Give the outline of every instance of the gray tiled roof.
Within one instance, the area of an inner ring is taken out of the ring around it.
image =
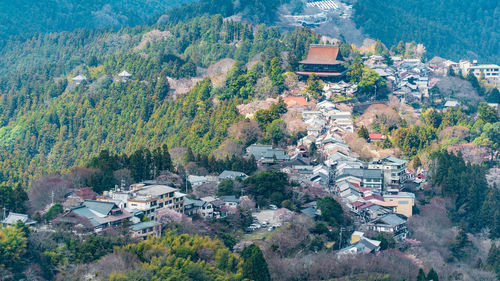
[[[402,219],[402,218],[395,214],[388,214],[376,220],[381,222],[392,227],[393,227],[397,226],[406,222],[406,220]]]
[[[340,178],[346,176],[353,176],[361,178],[378,179],[382,179],[383,177],[382,171],[378,169],[363,169],[351,168],[347,168],[343,170],[343,174],[338,177]]]
[[[93,211],[97,212],[103,215],[107,215],[110,213],[112,209],[116,208],[116,207],[115,203],[109,202],[90,200],[86,200],[82,205]]]
[[[160,225],[160,223],[153,221],[149,221],[147,222],[141,222],[131,226],[130,227],[133,231],[137,231],[145,229],[159,225]]]
[[[233,171],[225,170],[219,175],[219,179],[233,179],[233,180],[238,177],[244,178],[248,177],[245,173],[237,171]]]

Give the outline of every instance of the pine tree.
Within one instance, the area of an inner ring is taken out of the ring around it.
[[[284,83],[283,70],[279,58],[276,57],[271,60],[270,65],[270,76],[273,86],[277,87],[279,92],[281,93],[285,88]]]
[[[309,77],[307,83],[306,91],[308,95],[315,99],[319,100],[322,98],[323,92],[323,86],[317,75],[313,73]]]
[[[369,132],[367,128],[363,125],[359,128],[358,133],[358,137],[363,138],[367,140],[369,139]]]
[[[432,268],[431,268],[428,273],[427,276],[427,281],[439,281],[439,279],[438,275],[434,269]]]
[[[187,151],[184,157],[184,163],[194,162],[195,160],[195,156],[191,148],[189,147],[188,146]]]
[[[459,232],[456,237],[450,248],[451,253],[452,252],[453,256],[459,260],[464,257],[466,253],[465,249],[471,246],[472,244],[470,240],[469,240],[466,232],[464,228],[460,228]]]
[[[253,244],[243,250],[241,255],[244,260],[243,269],[243,278],[248,278],[249,280],[270,281],[271,279],[267,263],[259,247]]]
[[[425,273],[421,267],[418,272],[417,279],[415,280],[420,281],[427,281]]]

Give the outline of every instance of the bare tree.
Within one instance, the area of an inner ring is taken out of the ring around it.
[[[62,201],[64,197],[74,190],[74,186],[70,181],[64,180],[58,176],[51,175],[53,176],[46,176],[33,181],[28,191],[29,205],[32,211],[39,211],[43,210],[46,206],[52,203],[57,203]]]

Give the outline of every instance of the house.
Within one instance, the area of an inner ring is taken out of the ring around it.
[[[249,176],[242,172],[225,170],[220,174],[218,178],[219,182],[227,179],[234,180],[237,178],[245,179]]]
[[[247,147],[246,151],[248,156],[254,156],[255,159],[263,164],[274,164],[285,161],[289,160],[289,158],[285,151],[281,149],[275,149],[270,145],[252,144],[251,146]]]
[[[383,180],[384,178],[381,170],[375,169],[367,169],[345,168],[342,174],[337,177],[336,181],[339,181],[343,179],[351,180],[358,183],[362,187],[370,189],[376,191],[382,191],[383,185]]]
[[[371,133],[370,132],[369,137],[370,142],[382,142],[383,140],[383,134],[379,133]]]
[[[296,105],[304,106],[308,106],[309,104],[305,98],[304,96],[286,96],[288,97],[284,97],[283,99],[287,106],[287,108],[289,108]]]
[[[395,193],[391,193],[385,194],[383,196],[385,202],[389,202],[394,204],[395,206],[395,213],[403,215],[407,217],[411,217],[413,212],[413,207],[415,204],[415,195],[414,193],[406,192],[399,192]]]
[[[26,214],[22,214],[18,213],[10,212],[7,217],[2,220],[1,222],[3,226],[9,226],[17,224],[18,220],[28,226],[36,224],[36,221],[29,219],[29,216]]]
[[[354,231],[351,235],[351,239],[350,244],[352,245],[360,241],[363,236],[364,238],[364,233],[360,231]]]
[[[448,100],[444,105],[445,108],[448,108],[457,107],[461,105],[460,102],[451,100]]]
[[[111,202],[115,203],[118,207],[123,208],[128,208],[127,203],[128,199],[132,198],[133,194],[133,192],[123,190],[119,189],[114,189],[116,190],[104,191],[104,192],[102,196],[100,196],[96,197],[96,200],[106,202]]]
[[[388,214],[372,221],[367,224],[368,229],[379,232],[389,233],[393,235],[395,239],[400,240],[406,238],[408,231],[406,226],[407,220],[400,215],[396,214]]]
[[[319,211],[312,207],[308,207],[300,210],[301,213],[309,217],[314,219],[320,216],[320,215]]]
[[[192,187],[195,187],[200,186],[207,183],[211,182],[209,178],[210,177],[205,176],[189,175],[188,176],[188,180]]]
[[[134,238],[138,238],[144,240],[146,240],[149,236],[156,237],[160,237],[162,228],[161,223],[159,223],[155,221],[148,221],[146,222],[141,222],[133,225],[129,227],[131,233],[131,237]]]
[[[302,115],[303,120],[306,120],[316,118],[321,118],[322,114],[322,112],[320,111],[304,111],[303,110]]]
[[[117,75],[121,78],[122,82],[125,82],[129,80],[129,79],[132,75],[126,71],[125,70],[123,71]]]
[[[186,214],[191,215],[197,214],[204,219],[214,218],[214,206],[212,203],[200,200],[196,200],[187,198],[185,200],[187,208],[186,210]]]
[[[361,216],[368,220],[372,220],[390,214],[394,213],[393,212],[392,208],[379,205],[372,202],[365,202],[364,204],[358,207],[359,213]]]
[[[330,45],[310,45],[308,54],[305,60],[299,62],[302,71],[295,72],[300,78],[305,80],[313,73],[322,79],[328,81],[341,81],[345,75],[346,70],[343,65],[344,61],[341,55],[338,47]]]
[[[86,201],[87,200],[96,200],[98,196],[98,194],[88,187],[83,187],[85,188],[78,189],[74,191],[68,196],[67,196],[62,204],[64,209],[65,210],[69,210],[72,208],[80,206],[82,202]]]
[[[358,254],[364,254],[375,253],[379,251],[380,251],[380,247],[381,241],[369,239],[363,236],[361,236],[361,237],[358,241],[351,245],[347,247],[340,250],[336,255],[340,258],[350,256]]]
[[[472,63],[469,61],[460,61],[459,63],[464,75],[470,73],[468,72],[472,72],[477,78],[491,79],[495,79],[500,77],[500,66],[499,66],[495,64],[477,64],[477,61],[474,60]]]
[[[352,120],[348,119],[337,119],[339,120],[335,120],[335,124],[340,128],[345,131],[352,132],[354,132],[354,126]]]
[[[72,79],[73,83],[74,81],[76,85],[80,85],[83,82],[87,80],[87,78],[86,77],[82,75],[79,75],[73,78]]]
[[[81,206],[74,208],[60,216],[53,221],[54,224],[63,225],[71,225],[74,229],[81,230],[85,232],[91,231],[96,233],[101,231],[108,227],[113,227],[120,226],[123,221],[132,219],[133,215],[126,210],[117,206],[111,202],[105,202],[93,200],[84,201]]]
[[[136,190],[131,198],[127,200],[127,205],[129,209],[143,211],[150,219],[154,220],[155,211],[160,208],[169,208],[182,213],[184,212],[184,200],[185,194],[178,192],[178,190],[169,186],[163,185],[152,185],[148,186],[145,186],[140,189]]]
[[[223,202],[224,202],[225,207],[236,208],[239,204],[239,199],[238,199],[233,195],[229,196],[221,196],[219,199]]]
[[[380,158],[373,161],[368,164],[368,169],[378,169],[382,171],[384,175],[384,180],[387,186],[398,186],[406,181],[406,170],[407,166],[406,165],[407,161],[391,156]]]

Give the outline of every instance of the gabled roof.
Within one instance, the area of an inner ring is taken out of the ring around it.
[[[302,213],[312,218],[313,218],[319,215],[317,210],[312,207],[308,207],[303,209],[302,208],[301,213]]]
[[[82,75],[79,75],[71,79],[74,81],[82,81],[87,79],[86,77]]]
[[[391,227],[395,227],[399,225],[403,224],[407,221],[395,214],[388,214],[384,216],[377,219],[372,222],[375,224],[383,224],[387,225]]]
[[[344,63],[344,62],[340,54],[339,48],[331,45],[311,45],[306,59],[299,63],[306,64],[314,64],[331,65],[340,64]]]
[[[382,139],[382,136],[384,136],[380,133],[370,133],[369,136],[370,139]]]
[[[132,75],[126,71],[125,70],[123,71],[119,74],[118,75],[118,76],[123,77],[131,77]]]
[[[130,229],[134,231],[137,231],[153,227],[159,225],[160,225],[160,223],[153,221],[150,221],[146,222],[141,222],[134,225],[130,226]]]
[[[249,176],[245,174],[245,173],[237,171],[233,171],[225,170],[219,175],[219,179],[234,179],[238,177],[243,178],[243,179]]]
[[[26,214],[22,214],[18,213],[10,212],[8,216],[2,221],[0,221],[4,224],[11,225],[15,224],[19,221],[23,222],[24,224],[28,225],[36,223],[35,221],[29,219],[29,216]]]
[[[112,202],[108,202],[91,200],[86,201],[81,204],[90,210],[91,210],[103,215],[107,215],[110,214],[111,210],[115,208],[117,208],[116,204]]]

